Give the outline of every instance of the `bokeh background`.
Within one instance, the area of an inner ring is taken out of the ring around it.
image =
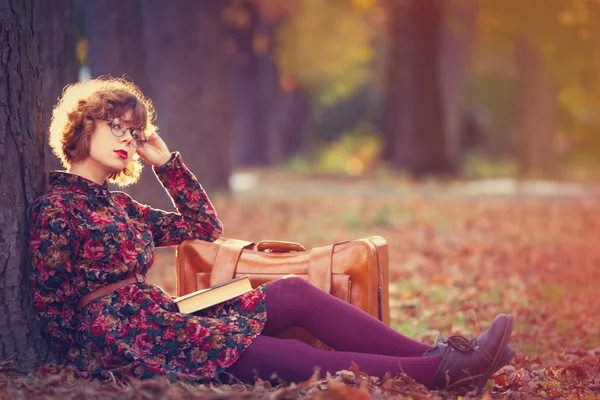
[[[300,242],[309,248],[372,235],[383,235],[390,247],[392,327],[420,340],[434,341],[435,332],[473,334],[483,331],[496,312],[512,312],[516,317],[514,341],[519,352],[512,373],[495,384],[537,394],[567,393],[584,378],[597,391],[600,330],[598,292],[600,253],[599,190],[600,162],[600,0],[39,0],[37,20],[43,69],[45,122],[65,83],[105,75],[131,78],[155,103],[159,132],[172,150],[177,150],[208,192],[225,226],[225,236],[254,241],[273,239]],[[146,168],[139,184],[125,189],[140,201],[171,211],[174,207],[150,169]],[[149,279],[175,293],[174,249],[160,250]],[[559,369],[542,366],[582,365],[572,381],[558,375]],[[47,150],[47,169],[61,168]]]
[[[208,188],[224,188],[237,168],[269,166],[285,170],[359,176],[384,170],[413,177],[444,176],[467,178],[514,177],[586,181],[598,179],[600,144],[600,2],[593,0],[215,0],[166,2],[158,0],[48,0],[38,2],[41,48],[63,49],[44,56],[45,70],[59,69],[45,80],[49,112],[65,82],[105,75],[130,77],[155,102],[160,131],[172,148],[182,151]]]

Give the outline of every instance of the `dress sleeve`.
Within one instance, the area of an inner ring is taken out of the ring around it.
[[[140,213],[149,225],[152,232],[155,247],[177,245],[188,239],[198,239],[212,242],[221,236],[223,230],[222,223],[218,218],[215,210],[206,193],[193,174],[184,164],[179,153],[174,151],[169,161],[159,168],[153,168],[171,198],[178,212],[168,212],[156,209],[136,202],[136,207]]]
[[[32,252],[32,271],[30,276],[32,283],[33,303],[43,330],[51,340],[51,344],[60,348],[63,354],[75,343],[76,319],[75,305],[80,295],[74,285],[74,278],[73,265],[77,246],[69,225],[69,220],[65,207],[61,202],[46,199],[38,203],[33,209],[30,238],[30,248]]]

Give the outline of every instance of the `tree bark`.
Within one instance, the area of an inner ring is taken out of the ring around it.
[[[37,20],[37,30],[39,39],[42,77],[43,112],[43,125],[46,172],[58,169],[63,169],[59,160],[52,152],[48,143],[48,133],[53,109],[65,86],[78,81],[79,64],[77,59],[76,50],[77,41],[75,11],[75,0],[38,0],[36,6]]]
[[[519,174],[521,178],[534,177],[555,178],[557,173],[556,158],[556,153],[554,145],[554,117],[556,110],[556,104],[557,90],[540,51],[524,36],[518,39],[516,50],[516,60],[518,75],[516,122],[517,148],[517,156],[519,163]]]
[[[29,277],[30,261],[28,246],[30,212],[29,208],[44,189],[44,161],[42,115],[41,73],[35,25],[35,2],[31,0],[0,0],[0,119],[0,360],[15,355],[18,368],[33,369],[49,357],[48,349],[35,322]]]
[[[228,110],[226,61],[223,48],[224,40],[224,28],[221,15],[228,2],[217,0],[184,0],[173,2],[158,0],[143,1],[144,37],[148,51],[146,61],[148,77],[152,83],[153,100],[160,119],[160,132],[171,149],[180,151],[186,163],[195,174],[206,189],[226,189],[231,166],[229,150],[231,139]]]

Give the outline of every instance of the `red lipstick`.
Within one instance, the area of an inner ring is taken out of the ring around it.
[[[126,151],[122,150],[115,150],[114,152],[122,159],[127,159],[128,155],[128,153]]]

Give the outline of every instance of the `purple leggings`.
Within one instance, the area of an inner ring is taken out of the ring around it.
[[[361,371],[381,378],[388,372],[393,375],[402,372],[429,387],[441,360],[439,356],[420,357],[430,347],[400,334],[367,313],[326,293],[297,277],[268,282],[266,292],[267,322],[263,332],[226,372],[242,382],[253,383],[257,378],[274,381],[271,376],[274,372],[280,380],[287,382],[298,382],[307,380],[312,376],[314,367],[320,367],[322,377],[327,372],[331,373],[348,368],[352,362],[356,363]],[[297,340],[272,337],[292,326],[300,326],[336,351],[319,350]]]

